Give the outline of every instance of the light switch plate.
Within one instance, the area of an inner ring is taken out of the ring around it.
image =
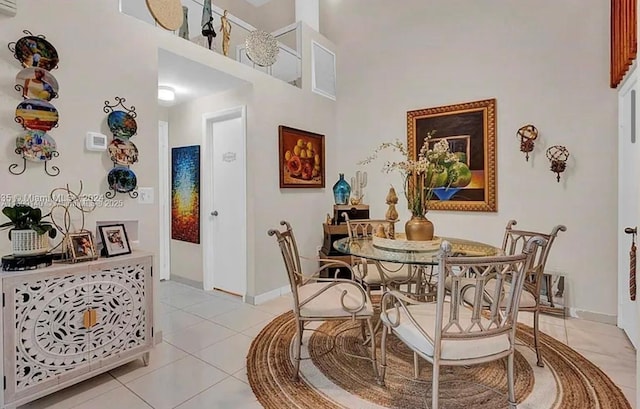
[[[138,190],[138,203],[141,204],[153,204],[154,202],[154,189],[150,187],[139,187]]]

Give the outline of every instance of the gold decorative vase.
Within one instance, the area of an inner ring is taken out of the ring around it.
[[[413,215],[410,220],[406,222],[405,227],[405,233],[408,240],[415,241],[422,241],[433,240],[434,234],[434,226],[432,222],[428,220],[425,216],[419,215],[420,216]]]

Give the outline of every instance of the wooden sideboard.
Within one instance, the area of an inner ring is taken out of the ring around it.
[[[55,264],[51,267],[19,272],[2,272],[0,278],[3,305],[1,317],[3,332],[1,339],[4,358],[2,367],[4,384],[1,403],[3,408],[11,409],[141,357],[148,365],[149,352],[153,346],[153,301],[152,254],[144,252],[135,252],[129,255],[76,264]]]

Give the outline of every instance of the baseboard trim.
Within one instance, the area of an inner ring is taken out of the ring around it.
[[[183,284],[202,290],[204,289],[204,287],[203,282],[198,281],[189,279],[187,278],[172,274],[171,276],[170,274],[170,281],[174,281]]]
[[[154,345],[158,345],[162,343],[163,341],[163,331],[161,330],[157,331],[156,331],[154,335]]]
[[[595,312],[577,309],[575,308],[570,308],[569,311],[571,317],[608,324],[613,325],[617,325],[617,315],[613,315]]]
[[[291,287],[288,285],[254,296],[247,296],[246,300],[249,304],[256,305],[262,304],[269,301],[291,292]]]

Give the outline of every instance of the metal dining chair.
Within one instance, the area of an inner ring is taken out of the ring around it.
[[[268,236],[276,236],[282,255],[293,296],[293,311],[296,322],[296,334],[294,344],[294,363],[293,380],[299,380],[299,373],[302,339],[305,328],[305,323],[313,321],[344,320],[349,319],[359,321],[367,327],[371,341],[371,358],[374,376],[378,381],[378,371],[376,357],[376,346],[372,321],[374,310],[371,300],[364,288],[353,279],[353,270],[349,264],[337,260],[321,259],[323,264],[319,269],[308,275],[303,274],[297,245],[291,225],[286,221],[280,221],[281,225],[287,227],[282,231],[272,229],[268,231]],[[352,279],[328,278],[320,278],[319,274],[322,270],[337,267],[350,273]],[[365,335],[363,329],[363,340]]]
[[[420,275],[418,269],[410,265],[399,263],[385,262],[374,260],[370,260],[362,257],[352,256],[352,264],[356,278],[364,287],[371,297],[371,289],[380,289],[384,292],[387,289],[399,289],[403,286],[408,286],[407,290],[410,291],[412,285],[417,289],[420,284]],[[349,239],[370,238],[375,235],[382,235],[386,238],[390,238],[389,235],[393,230],[391,221],[383,219],[350,219],[346,211],[343,215],[347,225],[348,235]]]
[[[528,266],[538,246],[547,240],[537,235],[527,241],[522,251],[516,254],[487,257],[450,257],[451,245],[446,241],[441,244],[436,302],[422,302],[414,300],[399,292],[391,291],[384,294],[381,303],[381,320],[384,326],[382,336],[380,381],[384,384],[387,365],[386,355],[387,337],[392,333],[418,355],[432,364],[432,409],[439,409],[439,376],[441,366],[453,365],[460,366],[477,364],[507,358],[508,398],[510,408],[516,408],[514,380],[514,357],[518,308]],[[460,302],[465,292],[465,283],[472,278],[475,284],[471,305]],[[485,287],[488,276],[495,280],[497,284],[487,295]],[[450,291],[446,291],[445,284],[447,280],[451,285]],[[500,285],[508,281],[510,286]]]
[[[546,241],[536,249],[527,268],[527,272],[519,305],[519,311],[533,312],[534,334],[534,347],[536,352],[538,367],[544,367],[540,346],[539,325],[539,315],[541,311],[542,287],[543,283],[547,283],[544,272],[549,253],[557,235],[561,231],[566,231],[566,226],[557,224],[550,233],[545,233],[523,230],[517,230],[512,227],[518,223],[514,220],[510,220],[506,227],[502,245],[502,249],[507,256],[521,252],[529,239],[536,236],[543,237]],[[476,289],[476,283],[474,279],[462,279],[462,294],[461,301],[471,305]],[[484,286],[485,290],[489,292],[493,291],[496,282],[491,277],[487,277]],[[446,289],[451,290],[451,283],[447,280]],[[503,284],[509,286],[509,281]],[[548,287],[546,291],[552,291]]]
[[[544,366],[540,349],[539,332],[539,315],[541,311],[542,284],[547,283],[546,291],[549,292],[552,290],[545,279],[545,275],[544,271],[551,248],[559,232],[568,230],[565,225],[558,225],[554,226],[550,233],[545,233],[523,230],[519,230],[512,228],[517,224],[516,220],[510,220],[507,224],[503,241],[502,247],[506,254],[515,254],[521,251],[524,247],[529,239],[536,236],[542,237],[546,240],[544,244],[539,246],[536,252],[533,256],[528,267],[519,306],[520,311],[532,312],[534,315],[534,342],[537,358],[537,364],[540,368]]]

